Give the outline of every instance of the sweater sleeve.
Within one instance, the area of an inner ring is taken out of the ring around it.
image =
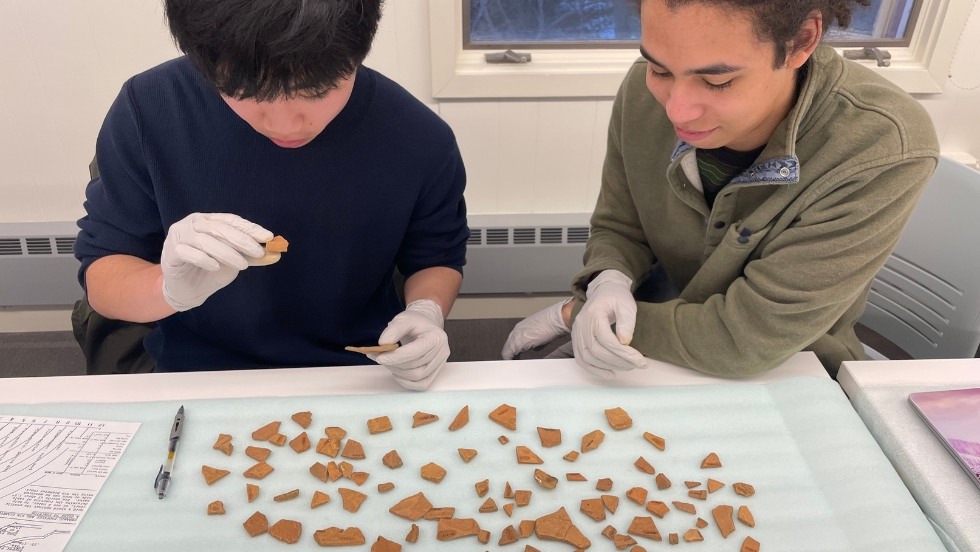
[[[84,207],[87,214],[77,222],[80,230],[75,243],[75,255],[81,262],[78,279],[84,287],[85,270],[96,260],[104,256],[119,254],[131,255],[152,262],[158,262],[165,234],[154,197],[153,186],[146,167],[136,109],[131,94],[132,79],[124,85],[107,114],[96,143],[96,158],[100,174],[87,186]]]
[[[627,78],[620,89],[614,104],[608,132],[607,148],[602,171],[602,180],[598,200],[590,221],[591,230],[584,257],[584,267],[573,279],[572,288],[578,299],[585,300],[585,289],[594,275],[604,270],[613,269],[620,271],[633,280],[634,288],[646,276],[656,258],[646,240],[637,209],[630,191],[621,146],[620,129]]]
[[[407,277],[423,269],[440,266],[451,268],[460,272],[465,264],[466,243],[469,236],[469,231],[466,220],[466,207],[463,195],[466,179],[464,165],[452,131],[445,127],[448,135],[448,143],[443,163],[435,172],[419,196],[398,255],[397,264],[400,272]]]
[[[663,303],[638,303],[637,331],[632,345],[646,356],[717,375],[740,376],[771,370],[824,335],[857,300],[888,258],[920,194],[937,165],[934,154],[920,151],[918,156],[890,160],[875,167],[862,169],[824,192],[791,225],[763,247],[760,258],[750,261],[724,294],[713,294],[702,303],[687,302],[682,298]],[[738,237],[734,231],[728,238]]]

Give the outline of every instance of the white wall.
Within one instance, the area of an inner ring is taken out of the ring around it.
[[[178,55],[163,22],[161,0],[0,0],[0,99],[0,223],[76,220],[82,213],[83,190],[87,179],[87,166],[94,153],[94,141],[104,115],[123,82],[133,74]],[[368,64],[393,78],[443,116],[456,131],[469,175],[467,202],[472,214],[591,212],[597,193],[611,99],[437,102],[431,97],[427,0],[388,0],[382,24]],[[945,152],[966,152],[980,159],[980,74],[972,68],[958,74],[943,94],[920,98],[933,117]],[[959,48],[953,67],[975,67],[965,56],[980,49],[980,34],[972,24]]]

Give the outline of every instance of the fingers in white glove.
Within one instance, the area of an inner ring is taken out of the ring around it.
[[[569,334],[569,329],[565,326],[562,316],[562,308],[574,299],[569,298],[535,313],[519,322],[510,333],[501,351],[502,358],[506,360],[512,360],[519,354],[525,351],[543,346],[557,338]]]
[[[572,340],[576,361],[590,372],[607,377],[613,371],[628,370],[646,367],[645,357],[635,349],[628,346],[632,339],[636,322],[636,304],[630,289],[632,282],[628,277],[616,270],[606,270],[593,279],[587,290],[587,301],[573,323]]]
[[[448,359],[450,352],[447,335],[443,329],[443,318],[441,306],[430,300],[417,300],[408,305],[404,311],[393,318],[379,338],[379,343],[390,343],[401,342],[402,346],[395,350],[387,353],[368,355],[374,361],[386,366],[401,386],[413,390],[423,390],[428,388]]]

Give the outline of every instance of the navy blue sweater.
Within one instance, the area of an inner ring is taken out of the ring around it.
[[[96,258],[121,253],[158,263],[168,226],[194,212],[225,212],[239,215],[289,239],[289,250],[276,265],[245,269],[230,285],[211,296],[202,306],[162,319],[144,343],[157,361],[157,371],[178,371],[371,363],[362,355],[343,351],[345,345],[374,344],[390,319],[403,309],[392,278],[396,267],[405,276],[435,265],[462,270],[468,233],[463,195],[466,175],[452,131],[441,119],[394,82],[367,68],[359,69],[351,98],[343,110],[313,142],[296,149],[279,148],[237,116],[185,58],[178,58],[129,79],[110,109],[96,143],[100,176],[89,184],[76,247],[83,287],[85,270]]]

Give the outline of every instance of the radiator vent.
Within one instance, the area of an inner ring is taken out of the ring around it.
[[[25,240],[27,255],[52,255],[51,239],[49,238],[26,238]]]
[[[509,229],[505,228],[488,228],[486,231],[486,245],[507,245],[509,241]]]
[[[471,235],[466,243],[470,246],[540,245],[577,244],[585,244],[588,240],[591,231],[588,225],[562,228],[557,227],[537,228],[524,227],[516,228],[471,228]]]
[[[22,251],[21,240],[17,238],[0,238],[0,256],[7,255],[21,255]]]
[[[515,228],[513,231],[513,244],[535,244],[535,239],[536,229],[532,228]]]
[[[467,245],[479,245],[482,243],[482,239],[483,233],[482,229],[471,229],[469,237],[467,241]]]
[[[75,238],[71,237],[55,237],[55,243],[56,253],[64,255],[73,255],[73,247],[75,242]]]
[[[562,243],[563,237],[563,228],[549,227],[547,228],[541,228],[540,243],[545,244],[558,244]]]

